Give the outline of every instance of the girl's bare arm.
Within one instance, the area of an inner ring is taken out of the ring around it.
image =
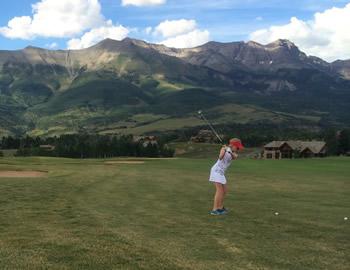
[[[222,147],[219,154],[219,159],[222,160],[225,154],[226,150],[226,146],[222,146]]]

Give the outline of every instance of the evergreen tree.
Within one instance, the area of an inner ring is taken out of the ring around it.
[[[324,132],[323,136],[322,136],[326,143],[328,156],[329,155],[336,155],[338,152],[338,146],[336,130],[334,129],[329,129]]]
[[[342,154],[343,155],[349,152],[350,150],[350,130],[348,129],[346,129],[339,132],[338,141],[338,154]]]

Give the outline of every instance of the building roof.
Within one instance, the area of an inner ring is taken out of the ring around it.
[[[319,153],[323,150],[326,145],[326,143],[322,141],[273,141],[263,146],[266,148],[277,148],[281,147],[284,143],[287,143],[293,150],[297,150],[301,152],[308,148],[309,149],[314,153]]]
[[[326,143],[322,141],[311,141],[307,142],[301,142],[300,149],[299,149],[301,152],[308,148],[314,153],[319,153],[323,150],[326,145]]]
[[[269,143],[264,146],[266,148],[277,148],[281,147],[285,142],[286,144],[286,141],[273,141]]]

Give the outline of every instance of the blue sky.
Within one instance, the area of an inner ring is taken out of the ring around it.
[[[224,42],[246,40],[252,39],[252,33],[258,30],[267,29],[272,26],[279,26],[288,25],[294,16],[300,21],[307,22],[313,19],[316,12],[323,12],[334,7],[344,8],[350,1],[340,0],[296,0],[290,3],[290,1],[270,0],[261,1],[255,0],[215,0],[194,0],[190,1],[180,0],[166,0],[164,4],[139,6],[130,5],[122,6],[121,0],[94,0],[99,2],[102,9],[100,12],[106,21],[111,20],[114,26],[121,25],[128,29],[127,36],[146,40],[152,42],[161,42],[167,38],[172,38],[176,36],[164,36],[163,32],[154,33],[158,25],[166,20],[175,22],[181,19],[195,21],[195,27],[191,31],[197,29],[199,34],[206,31],[207,35],[201,39],[203,41],[207,39]],[[51,44],[54,49],[66,49],[68,40],[79,39],[87,32],[95,27],[90,26],[72,35],[57,37],[44,37],[38,34],[26,39],[20,38],[10,38],[0,34],[0,50],[6,50],[20,49],[29,45],[47,47]],[[14,0],[10,1],[2,1],[0,11],[0,27],[6,27],[12,18],[24,16],[32,16],[32,4],[47,0]],[[276,33],[269,33],[270,36],[253,35],[256,39],[267,40]],[[169,44],[176,46],[174,39]],[[71,2],[78,1],[82,2],[85,0],[71,0]],[[148,32],[144,31],[147,27],[151,27]],[[200,45],[195,43],[187,43],[189,44]],[[182,35],[187,33],[183,31]]]

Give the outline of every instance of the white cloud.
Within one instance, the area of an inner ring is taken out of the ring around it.
[[[70,37],[80,33],[85,30],[103,24],[104,18],[101,12],[101,6],[98,0],[58,0],[43,0],[32,5],[32,16],[15,17],[9,21],[7,26],[3,27],[0,27],[0,33],[6,37],[11,38],[30,39],[38,36],[45,37],[55,37],[59,38]]]
[[[33,38],[33,34],[31,30],[32,19],[28,16],[24,16],[20,17],[15,17],[8,22],[8,26],[6,27],[0,27],[0,34],[6,37],[11,38],[16,38],[29,39]]]
[[[198,46],[208,42],[209,40],[210,35],[209,31],[205,30],[203,31],[199,30],[195,30],[188,33],[169,38],[159,43],[163,44],[168,47],[181,48],[190,48]]]
[[[293,16],[288,24],[276,26],[272,26],[266,29],[262,29],[254,32],[250,35],[250,39],[262,43],[269,43],[281,38],[293,41],[300,49],[308,54],[317,56],[329,61],[333,61],[337,59],[350,59],[350,36],[349,32],[350,20],[350,3],[343,8],[332,8],[315,14],[313,19],[309,21],[303,21]]]
[[[210,35],[209,31],[205,30],[201,30],[197,28],[197,24],[195,20],[180,19],[178,20],[167,20],[162,22],[157,26],[154,29],[152,33],[154,37],[161,37],[164,39],[157,43],[163,44],[169,47],[180,48],[186,48],[195,47],[203,44],[209,41]]]
[[[113,25],[112,21],[109,21],[103,26],[91,29],[90,31],[86,33],[80,38],[75,38],[68,41],[67,46],[68,44],[68,49],[81,49],[89,47],[95,44],[104,39],[108,38],[116,40],[121,40],[128,36],[129,31],[128,29],[121,25],[117,26]]]
[[[157,35],[161,35],[166,38],[171,37],[172,37],[190,32],[196,29],[197,25],[195,20],[191,20],[181,19],[179,20],[170,20],[172,21],[167,20],[160,23],[155,29],[154,34]]]
[[[160,5],[166,3],[166,0],[122,0],[122,6],[132,5],[140,7],[141,6],[147,6]]]
[[[148,27],[144,30],[147,35],[151,34],[153,30],[153,28],[152,27]]]
[[[46,44],[45,46],[51,49],[54,49],[58,47],[58,44],[56,42],[52,42],[54,43]]]

